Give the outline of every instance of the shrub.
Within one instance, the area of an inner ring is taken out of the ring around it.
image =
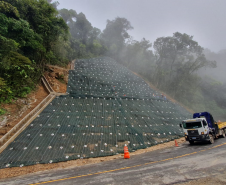
[[[1,96],[0,102],[9,102],[16,97],[26,97],[27,94],[31,92],[31,91],[35,86],[37,81],[40,79],[41,73],[30,60],[26,57],[16,52],[10,52],[5,66],[3,68],[1,65],[3,73],[1,73],[2,77],[0,80],[0,98]]]

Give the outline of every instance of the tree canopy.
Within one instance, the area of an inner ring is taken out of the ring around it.
[[[154,48],[156,52],[156,58],[157,56],[156,65],[156,71],[154,75],[155,83],[159,86],[163,86],[160,88],[166,88],[173,87],[174,92],[175,90],[174,86],[177,84],[182,84],[184,78],[186,79],[196,71],[203,67],[209,66],[210,67],[215,67],[216,65],[215,61],[208,61],[203,53],[203,47],[199,46],[197,42],[193,40],[193,37],[186,34],[182,34],[178,32],[175,32],[172,37],[162,37],[157,39],[154,43]],[[173,82],[175,85],[171,86]]]
[[[108,48],[108,55],[109,55],[114,58],[118,59],[117,56],[117,55],[123,48],[125,44],[126,40],[130,38],[130,35],[128,34],[128,30],[134,29],[133,28],[128,20],[124,18],[123,18],[118,17],[113,20],[107,20],[107,24],[106,27],[101,35],[102,41],[104,45]]]
[[[133,29],[130,21],[122,17],[117,17],[112,20],[107,20],[105,29],[102,31],[91,24],[84,13],[71,9],[57,9],[59,4],[57,1],[49,0],[0,0],[0,102],[7,102],[16,97],[23,97],[32,90],[42,74],[45,64],[52,64],[64,66],[71,60],[78,58],[87,58],[104,55],[111,57],[120,63],[149,81],[162,91],[172,96],[177,100],[195,110],[204,109],[208,111],[211,105],[215,108],[215,112],[219,112],[219,107],[223,107],[224,95],[218,96],[214,96],[214,92],[225,91],[224,86],[219,83],[216,80],[207,78],[203,79],[203,69],[217,67],[213,57],[207,60],[205,54],[210,55],[210,52],[204,52],[204,50],[193,37],[185,33],[176,32],[171,36],[157,38],[153,44],[148,40],[144,38],[139,41],[135,40],[130,36],[129,31]],[[202,103],[209,98],[212,98],[212,103]],[[213,90],[211,92],[203,93],[209,88]]]
[[[9,101],[14,97],[23,97],[35,87],[35,84],[41,75],[41,71],[40,68],[43,69],[45,64],[51,61],[53,63],[58,61],[62,62],[66,60],[57,54],[62,47],[57,50],[55,46],[60,42],[66,42],[68,38],[68,27],[62,18],[57,16],[58,12],[45,0],[23,0],[19,1],[11,0],[4,0],[0,2],[0,39],[1,43],[0,48],[0,63],[1,91],[0,90],[1,101]]]

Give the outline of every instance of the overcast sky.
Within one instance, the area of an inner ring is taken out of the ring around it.
[[[211,49],[211,50],[216,52],[223,49],[226,49],[226,0],[57,0],[60,4],[57,9],[65,8],[76,10],[77,13],[83,12],[94,27],[96,27],[102,30],[105,28],[107,19],[112,20],[117,17],[123,17],[129,20],[134,29],[128,33],[136,40],[141,40],[143,37],[149,40],[153,43],[158,37],[168,36],[172,36],[173,33],[179,31],[179,32],[194,36],[194,40],[198,42],[202,47]]]

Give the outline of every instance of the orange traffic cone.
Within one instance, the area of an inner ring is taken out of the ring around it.
[[[179,147],[179,146],[176,140],[175,141],[175,146],[178,147]]]
[[[129,159],[130,157],[130,156],[127,145],[125,143],[124,150],[124,159]]]

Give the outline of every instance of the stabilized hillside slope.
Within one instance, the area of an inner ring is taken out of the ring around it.
[[[173,103],[168,100],[156,91],[152,89],[141,79],[122,66],[118,65],[115,61],[109,58],[101,57],[100,58],[80,60],[76,61],[75,70],[70,71],[67,91],[69,95],[56,98],[18,137],[15,141],[8,146],[0,155],[0,168],[38,164],[39,163],[50,163],[75,159],[113,155],[123,152],[124,145],[127,144],[130,151],[150,147],[157,144],[170,141],[183,135],[178,125],[180,121],[189,117],[190,113],[180,106]]]

